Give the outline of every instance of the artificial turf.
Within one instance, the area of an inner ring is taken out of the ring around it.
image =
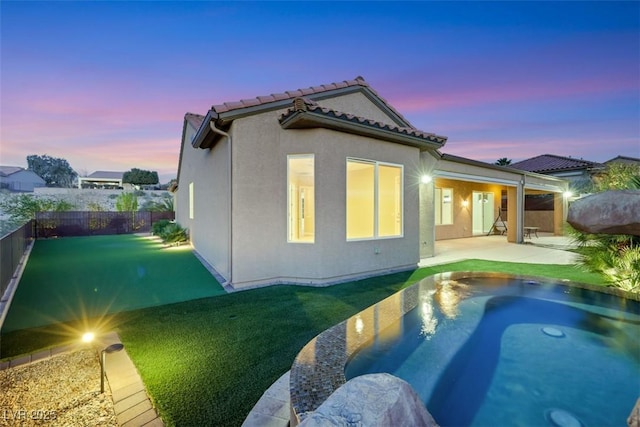
[[[76,237],[36,241],[2,328],[3,333],[63,322],[76,322],[92,318],[101,318],[113,313],[219,295],[226,293],[220,285],[196,258],[188,246],[176,247],[165,247],[159,240],[138,235]]]
[[[190,426],[214,425],[239,426],[260,396],[273,382],[289,369],[297,353],[315,335],[389,295],[427,276],[444,271],[491,271],[566,279],[596,284],[603,283],[598,275],[583,272],[575,267],[563,265],[541,265],[470,260],[440,266],[362,280],[324,288],[293,286],[275,286],[120,313],[114,319],[113,323],[142,377],[151,397],[167,425]],[[2,337],[3,348],[36,350],[44,345],[50,345],[52,330],[32,329],[7,334]]]

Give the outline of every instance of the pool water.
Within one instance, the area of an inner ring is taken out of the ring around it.
[[[346,379],[367,373],[388,372],[409,382],[421,398],[436,421],[443,426],[545,426],[595,426],[624,425],[640,393],[640,304],[611,295],[554,284],[542,284],[527,280],[499,278],[469,278],[456,281],[444,282],[422,296],[418,305],[390,329],[403,331],[390,339],[384,332],[369,342],[354,355],[345,368]]]

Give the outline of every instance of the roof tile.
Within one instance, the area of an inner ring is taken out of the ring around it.
[[[544,154],[518,162],[511,164],[510,167],[517,169],[538,173],[552,172],[568,170],[599,168],[605,166],[596,162],[549,154]]]
[[[433,133],[424,132],[414,128],[395,126],[351,114],[338,111],[320,106],[315,102],[307,100],[304,104],[306,110],[350,121],[368,125],[374,127],[413,136],[442,144],[446,141],[446,137],[437,135]],[[294,101],[294,107],[289,109],[283,113],[280,117],[281,122],[289,116],[300,110],[301,104],[299,101],[304,98],[296,98]]]

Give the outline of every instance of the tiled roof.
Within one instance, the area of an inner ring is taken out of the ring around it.
[[[595,162],[579,159],[548,154],[544,154],[509,165],[510,167],[531,172],[542,173],[587,169],[600,168],[605,167],[602,164]]]
[[[403,121],[408,124],[410,123],[370,86],[363,77],[359,76],[352,80],[348,80],[315,86],[303,89],[299,89],[248,99],[232,102],[226,102],[212,106],[212,110],[216,113],[220,114],[235,110],[252,107],[261,106],[285,100],[292,100],[298,97],[306,97],[312,95],[322,94],[330,91],[354,87],[360,87],[365,88],[373,94],[391,111],[395,114]]]
[[[618,162],[625,163],[640,164],[640,158],[636,158],[628,156],[624,156],[620,155],[616,157],[611,159],[604,162],[606,164]]]
[[[326,116],[383,130],[426,140],[433,143],[444,144],[448,138],[446,137],[418,130],[413,127],[400,127],[365,118],[319,106],[316,102],[302,97],[294,98],[293,106],[280,116],[279,121],[282,123],[298,112],[307,111]]]
[[[190,113],[186,113],[185,116],[185,120],[191,124],[195,129],[199,129],[204,119],[206,117],[198,114]]]
[[[124,172],[106,171],[95,171],[87,177],[85,178],[106,179],[110,179],[119,180],[123,178]]]
[[[1,176],[5,177],[20,171],[24,170],[25,169],[21,167],[9,166],[0,166],[0,176]]]

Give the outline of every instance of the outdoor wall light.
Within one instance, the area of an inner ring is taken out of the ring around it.
[[[421,183],[426,184],[432,182],[432,177],[429,175],[422,175],[421,179]]]
[[[463,200],[462,203],[462,207],[466,208],[467,206],[468,208],[468,202],[467,200]]]
[[[100,356],[101,378],[101,394],[104,393],[104,382],[105,374],[106,354],[109,354],[121,351],[125,346],[121,343],[115,343],[108,346],[102,350]]]
[[[563,194],[565,198],[569,198],[573,196],[573,193],[571,191],[567,191],[563,193]]]

